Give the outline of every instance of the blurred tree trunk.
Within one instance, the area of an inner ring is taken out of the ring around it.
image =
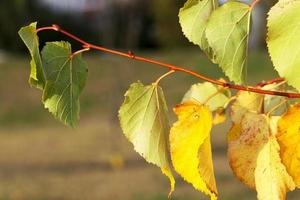
[[[24,22],[24,18],[26,18],[30,12],[30,8],[33,7],[33,6],[35,2],[32,0],[1,0],[0,3],[0,48],[6,49],[9,50],[17,50],[18,48],[18,42],[16,42],[16,41],[18,37],[17,32],[20,27]]]
[[[176,0],[178,1],[170,0],[152,0],[151,3],[151,12],[153,16],[155,21],[154,24],[154,33],[158,41],[162,46],[166,46],[170,47],[175,46],[179,44],[184,44],[186,41],[183,36],[179,22],[178,17],[179,8],[182,7],[185,2],[185,0]]]

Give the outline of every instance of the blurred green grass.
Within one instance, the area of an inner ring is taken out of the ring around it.
[[[43,107],[41,101],[41,91],[31,88],[27,83],[29,68],[29,61],[27,57],[19,56],[10,56],[4,61],[0,62],[0,153],[0,200],[13,200],[88,199],[112,200],[116,199],[129,200],[166,200],[169,187],[167,180],[156,167],[145,163],[133,150],[131,146],[122,135],[117,118],[117,111],[123,100],[123,95],[132,82],[139,80],[146,84],[156,80],[166,69],[132,60],[104,54],[95,54],[85,55],[89,70],[89,75],[87,84],[81,99],[81,119],[77,129],[73,129],[66,127],[54,119]],[[218,126],[214,128],[213,141],[214,162],[220,199],[227,200],[246,200],[255,199],[255,193],[248,189],[234,178],[227,163],[226,152],[226,132],[231,123],[226,123],[225,128]],[[209,62],[203,54],[196,48],[136,52],[134,53],[191,69],[216,79],[224,77],[220,69]],[[179,102],[190,85],[200,81],[186,74],[177,73],[163,80],[162,84],[170,110],[171,120],[175,119],[171,108]],[[269,59],[265,52],[255,52],[250,55],[248,75],[248,83],[252,85],[263,80],[267,80],[277,76]],[[177,185],[173,200],[209,199],[196,191],[177,176]],[[292,200],[299,199],[300,195],[296,192],[288,197]]]

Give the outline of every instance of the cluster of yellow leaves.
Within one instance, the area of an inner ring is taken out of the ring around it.
[[[172,164],[176,172],[196,189],[209,196],[211,200],[217,200],[218,194],[214,172],[211,143],[211,130],[214,125],[224,122],[225,118],[225,110],[230,98],[221,91],[207,84],[195,84],[185,96],[183,103],[175,107],[174,111],[178,118],[171,128],[168,127],[167,108],[162,90],[157,84],[145,85],[139,82],[131,85],[125,96],[125,100],[119,112],[121,124],[125,135],[133,144],[135,149],[147,162],[152,163],[161,168],[162,172],[170,179],[170,194],[174,191],[175,182],[168,157],[168,144],[167,139],[168,137]],[[236,177],[249,187],[257,191],[258,200],[284,200],[287,192],[291,191],[300,186],[300,104],[293,105],[285,112],[285,105],[274,113],[273,106],[285,99],[270,96],[246,92],[239,92],[231,108],[231,117],[233,125],[228,134],[228,155],[229,163]],[[210,88],[209,93],[203,93],[203,88]]]
[[[260,200],[284,200],[287,192],[294,190],[296,186],[300,188],[300,104],[292,105],[285,114],[281,116],[275,116],[264,114],[265,109],[276,100],[275,98],[263,95],[245,92],[239,92],[236,100],[232,107],[231,117],[234,124],[228,134],[228,157],[230,165],[235,175],[247,186],[257,191],[257,198]],[[178,117],[178,121],[174,123],[169,136],[172,162],[176,172],[182,176],[185,180],[190,183],[198,190],[210,196],[212,200],[217,199],[217,191],[213,167],[210,138],[210,134],[213,124],[217,124],[224,121],[225,117],[220,110],[216,110],[215,114],[213,119],[211,110],[205,105],[191,101],[187,101],[173,109]]]
[[[287,192],[294,190],[296,186],[299,187],[300,183],[300,149],[298,145],[300,141],[300,103],[290,107],[288,111],[282,116],[269,116],[263,113],[263,106],[264,96],[245,92],[240,92],[235,103],[232,106],[232,113],[233,126],[228,135],[228,156],[230,165],[235,175],[247,186],[257,191],[257,196],[259,200],[284,200]]]

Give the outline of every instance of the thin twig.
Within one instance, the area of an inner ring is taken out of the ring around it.
[[[270,85],[274,83],[284,82],[286,80],[284,78],[278,77],[279,78],[275,78],[273,79],[268,81],[264,81],[260,83],[259,83],[255,86],[259,87],[263,87],[267,85]]]
[[[202,75],[194,71],[186,69],[182,67],[177,66],[170,64],[164,63],[157,60],[152,59],[133,55],[130,51],[130,53],[126,53],[114,50],[91,44],[66,31],[62,29],[57,25],[53,25],[49,27],[44,27],[37,29],[37,33],[38,32],[45,30],[54,30],[59,32],[69,37],[82,44],[84,48],[88,48],[97,50],[129,58],[139,61],[153,64],[170,69],[170,70],[179,71],[193,76],[208,82],[228,88],[232,89],[245,91],[257,93],[264,94],[268,95],[281,96],[289,98],[300,98],[300,93],[294,93],[275,91],[265,90],[249,86],[247,86],[237,85],[217,80],[212,79]],[[257,2],[260,0],[256,0],[253,4],[259,3]]]
[[[154,84],[157,85],[158,85],[161,80],[170,75],[174,73],[176,71],[174,70],[170,70],[170,71],[164,74],[156,80]]]

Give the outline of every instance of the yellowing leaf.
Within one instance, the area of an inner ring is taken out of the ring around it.
[[[233,141],[233,140],[237,140],[240,137],[241,133],[241,125],[239,124],[234,124],[231,128],[227,136],[227,143],[229,143]]]
[[[297,187],[300,188],[300,103],[290,107],[287,113],[279,120],[278,125],[278,134],[277,136],[280,147],[281,158],[283,163],[286,167],[288,172],[293,178],[295,182]]]
[[[240,126],[240,128],[236,127],[232,129],[229,135],[228,155],[231,167],[236,176],[244,183],[251,188],[256,189],[258,198],[260,200],[284,200],[287,192],[293,190],[295,186],[291,176],[287,172],[285,167],[281,162],[279,154],[279,145],[273,132],[271,132],[270,121],[264,114],[249,113],[251,112],[245,114],[240,123],[242,124],[234,126]],[[236,132],[240,131],[240,133]]]
[[[148,162],[160,167],[163,173],[169,178],[171,187],[170,195],[174,189],[175,181],[169,166],[169,163],[167,153],[168,152],[167,145],[167,140],[169,132],[169,126],[167,114],[167,107],[162,89],[156,84],[144,86],[141,82],[131,84],[129,91],[128,89],[125,95],[125,100],[119,111],[119,116],[122,129],[125,135],[134,146],[134,149]]]
[[[281,162],[279,154],[279,146],[275,136],[271,136],[267,144],[263,148],[258,155],[257,162],[258,163],[255,172],[256,181],[255,182],[259,200],[286,200],[286,193],[295,189],[295,185],[292,178],[287,172],[285,166]]]
[[[232,121],[236,124],[240,124],[243,117],[245,113],[250,112],[257,113],[261,113],[263,106],[264,96],[256,93],[240,91],[237,95],[237,98],[235,102],[233,103],[232,108],[231,115]]]
[[[225,122],[226,118],[226,113],[224,108],[221,108],[217,109],[214,115],[213,120],[213,124],[215,125],[220,124],[224,122]]]
[[[225,88],[223,92],[219,90],[224,88],[215,85],[209,82],[202,82],[204,83],[200,83],[192,85],[191,87],[186,94],[185,94],[182,102],[191,101],[196,101],[202,104],[204,104],[204,103],[208,106],[211,111],[215,111],[220,108],[224,108],[224,107],[227,103],[231,94],[230,95],[230,90],[226,89]]]
[[[212,126],[212,116],[209,110],[206,106],[200,105],[189,101],[176,107],[174,110],[178,117],[178,121],[172,126],[170,134],[170,145],[172,162],[175,169],[185,180],[193,185],[196,189],[201,191],[210,196],[212,200],[217,199],[217,192],[213,168],[212,156],[210,140],[210,133]]]

